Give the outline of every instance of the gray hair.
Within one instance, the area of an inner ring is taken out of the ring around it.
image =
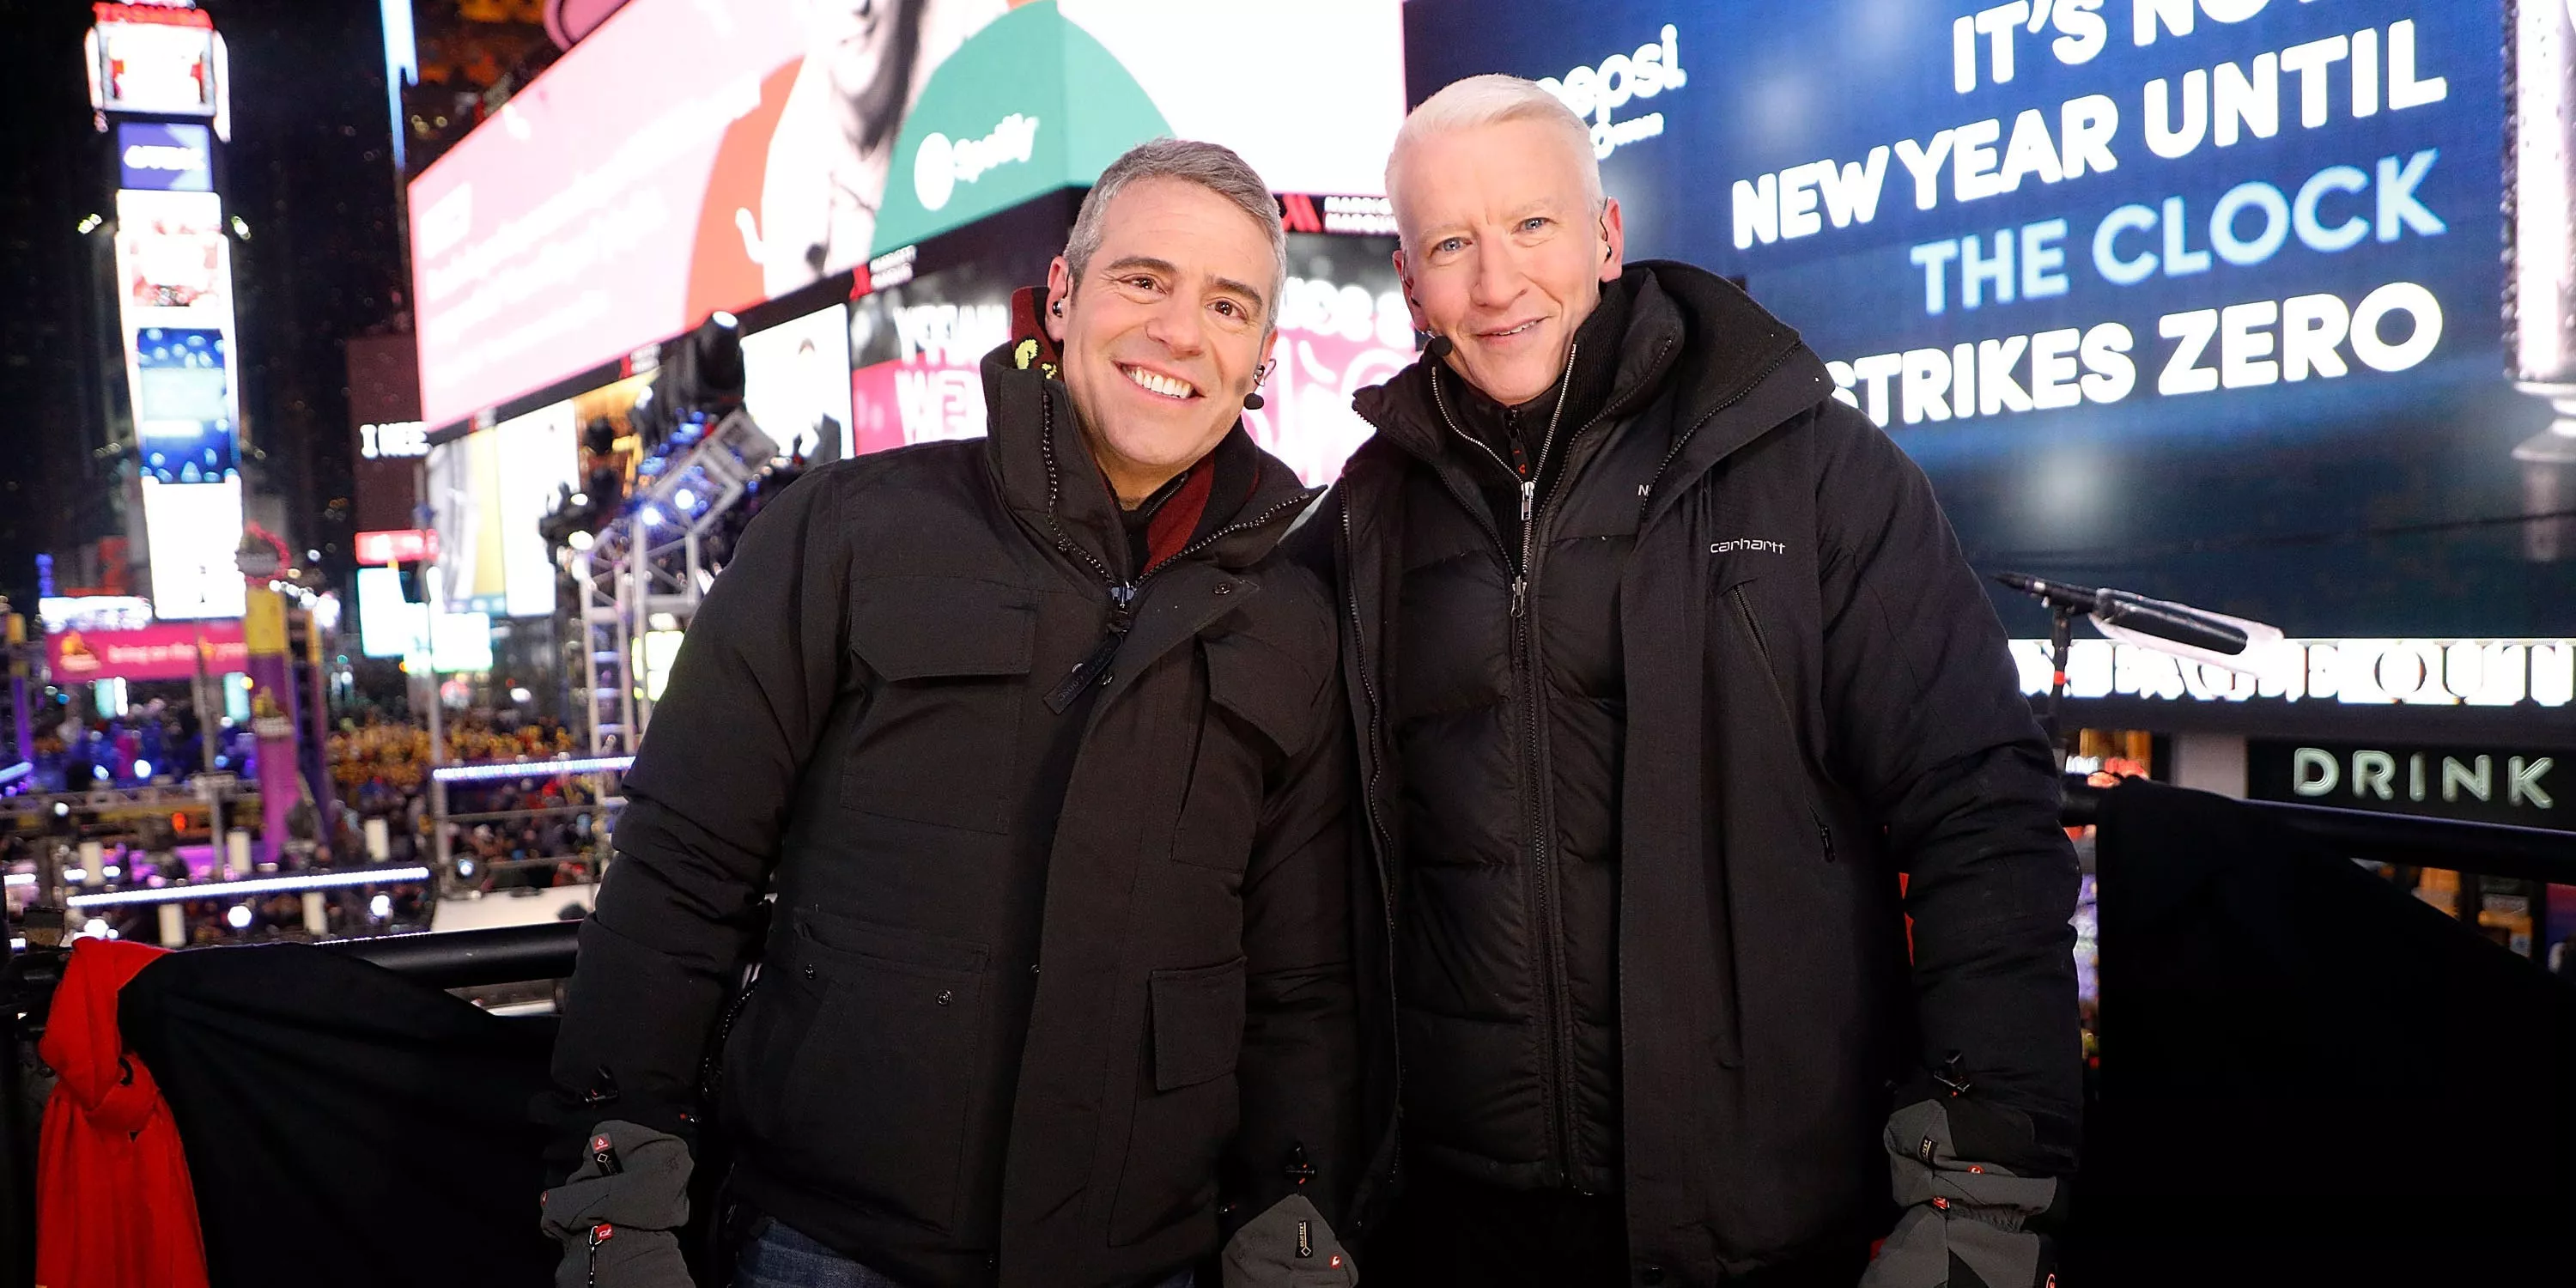
[[[1063,253],[1077,289],[1104,237],[1103,220],[1116,195],[1128,184],[1145,179],[1170,179],[1197,185],[1234,204],[1265,231],[1274,256],[1274,283],[1265,301],[1264,332],[1274,328],[1288,269],[1286,237],[1277,205],[1264,180],[1235,151],[1218,144],[1165,137],[1147,141],[1127,151],[1104,170],[1085,197]]]
[[[1487,74],[1465,77],[1442,88],[1413,109],[1400,125],[1385,169],[1385,186],[1400,229],[1406,226],[1398,175],[1410,146],[1422,138],[1515,121],[1533,121],[1556,129],[1581,159],[1580,170],[1592,212],[1599,215],[1606,205],[1598,159],[1587,127],[1572,109],[1540,83],[1509,75]]]

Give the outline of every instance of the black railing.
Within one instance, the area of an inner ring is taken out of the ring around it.
[[[2283,802],[2247,801],[2241,803],[2286,829],[2346,857],[2399,866],[2455,871],[2474,875],[2576,885],[2576,833]],[[2069,827],[2095,824],[2103,797],[2117,788],[2101,788],[2072,776],[2066,784],[2063,820]]]
[[[429,986],[443,988],[482,986],[564,978],[572,974],[579,921],[552,921],[533,924],[458,931],[381,936],[332,941],[321,946],[372,962]]]

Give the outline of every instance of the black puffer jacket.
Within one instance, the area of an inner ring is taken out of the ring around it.
[[[1616,1191],[1620,1151],[1617,954],[1618,799],[1628,696],[1616,614],[1619,571],[1633,543],[1633,498],[1664,452],[1624,406],[1653,394],[1672,358],[1672,347],[1625,348],[1629,288],[1613,282],[1579,333],[1557,386],[1518,408],[1500,408],[1448,370],[1426,364],[1423,379],[1385,390],[1395,414],[1441,427],[1436,438],[1390,437],[1392,444],[1433,448],[1403,476],[1407,579],[1390,632],[1402,654],[1387,676],[1391,748],[1406,768],[1399,820],[1407,858],[1397,958],[1405,1044],[1423,1086],[1441,1090],[1416,1102],[1408,1145],[1414,1157],[1501,1186]]]
[[[1300,1185],[1334,1221],[1357,1171],[1347,724],[1335,679],[1335,613],[1322,579],[1274,552],[1313,494],[1234,430],[1249,494],[1209,501],[1231,517],[1150,574],[1135,570],[1112,497],[1086,454],[1062,386],[996,356],[984,368],[992,436],[889,452],[815,469],[759,515],[692,626],[627,786],[614,864],[582,941],[554,1066],[576,1133],[607,1117],[686,1134],[700,1063],[765,889],[778,894],[759,983],[721,1050],[722,1118],[741,1150],[735,1192],[797,1229],[905,1284],[1109,1288],[1148,1281],[1217,1249],[1220,1198],[1251,1216]],[[1122,631],[1106,664],[1066,683],[1111,634]],[[1113,586],[1133,582],[1132,612],[1113,612]],[[1369,881],[1367,944],[1381,936]]]
[[[1358,401],[1379,432],[1348,464],[1336,516],[1349,613],[1344,639],[1371,836],[1400,874],[1402,1089],[1407,1152],[1528,1185],[1568,1158],[1561,1100],[1613,1048],[1620,1092],[1618,1177],[1638,1283],[1697,1284],[1816,1256],[1857,1257],[1895,1222],[1881,1135],[1903,1084],[1939,1064],[2015,1127],[1995,1163],[2044,1176],[2072,1162],[2080,1060],[2071,955],[2076,863],[2060,829],[2055,769],[2017,685],[2001,630],[1918,469],[1857,411],[1837,403],[1821,360],[1731,284],[1688,266],[1647,263],[1627,272],[1632,312],[1598,445],[1536,511],[1531,570],[1440,477],[1447,429],[1418,364]],[[1582,698],[1562,683],[1529,685],[1530,630],[1566,578],[1610,578],[1626,718],[1617,751],[1615,948],[1575,971],[1610,972],[1616,1013],[1586,1016],[1583,989],[1543,996],[1553,918],[1601,913],[1540,903],[1536,865],[1598,863],[1543,827],[1516,834],[1437,812],[1461,794],[1426,774],[1497,784],[1525,774],[1548,721],[1503,742],[1493,690],[1550,705]],[[1537,608],[1513,617],[1513,580]],[[1471,680],[1445,694],[1425,674]],[[1554,1005],[1555,1055],[1539,1022]]]

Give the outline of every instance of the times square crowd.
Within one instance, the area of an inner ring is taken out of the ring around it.
[[[181,942],[188,946],[343,938],[428,931],[440,896],[460,898],[588,884],[595,879],[600,826],[596,788],[584,780],[550,777],[488,779],[448,785],[449,866],[435,878],[325,889],[323,926],[309,925],[301,894],[292,890],[238,898],[225,893],[224,846],[203,800],[175,800],[166,793],[210,772],[255,782],[258,747],[246,723],[219,716],[208,738],[188,697],[155,697],[106,718],[59,714],[34,729],[32,771],[16,795],[51,798],[55,808],[28,806],[0,819],[0,865],[13,932],[33,898],[49,851],[70,895],[161,888],[192,882],[208,886],[208,897],[180,902]],[[422,866],[436,858],[429,787],[430,731],[417,719],[374,710],[341,719],[324,746],[334,803],[326,812],[305,789],[288,811],[275,865],[261,863],[249,876],[287,875],[369,865]],[[558,722],[504,710],[459,713],[446,722],[444,764],[544,759],[572,752],[573,735]],[[137,902],[73,915],[71,933],[161,943],[160,904]],[[229,808],[226,827],[259,831],[257,807],[238,801]],[[96,873],[82,867],[82,844],[100,843]],[[371,851],[370,822],[382,822],[382,842]],[[134,790],[153,787],[166,794],[148,798]]]

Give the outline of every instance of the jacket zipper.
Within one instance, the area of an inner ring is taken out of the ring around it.
[[[1384,929],[1387,949],[1385,985],[1391,1022],[1400,1025],[1400,1000],[1398,996],[1396,923],[1397,899],[1395,879],[1387,861],[1394,848],[1375,807],[1380,771],[1380,704],[1365,662],[1365,642],[1358,637],[1362,616],[1355,576],[1344,576],[1354,642],[1354,654],[1362,664],[1353,667],[1368,705],[1370,764],[1360,801],[1367,826],[1378,847],[1377,871],[1385,910]],[[1395,1055],[1393,1091],[1400,1137],[1404,1081],[1403,1044],[1398,1039],[1391,1043]],[[1357,567],[1351,556],[1355,546],[1347,491],[1339,499],[1345,566]],[[1395,1178],[1392,1174],[1386,1179],[1391,1186]]]
[[[1568,396],[1580,344],[1570,343],[1555,404],[1534,467],[1520,483],[1521,552],[1514,578],[1510,611],[1515,651],[1523,678],[1523,759],[1530,786],[1524,820],[1529,832],[1534,894],[1545,949],[1543,981],[1553,1087],[1545,1100],[1559,1161],[1569,1185],[1578,1191],[1571,1108],[1573,1038],[1565,995],[1567,975],[1555,879],[1553,840],[1544,794],[1553,789],[1543,751],[1540,695],[1543,685],[1535,633],[1527,620],[1527,602],[1535,571],[1540,482],[1544,480]],[[1431,381],[1435,404],[1450,432],[1478,445],[1509,473],[1517,474],[1491,445],[1462,432],[1450,414],[1434,368]],[[1587,430],[1601,418],[1597,414],[1583,429]]]
[[[1112,613],[1103,638],[1092,654],[1076,666],[1046,695],[1049,708],[1061,714],[1088,685],[1107,682],[1117,649],[1133,625],[1135,611],[1145,584],[1164,570],[1227,537],[1267,525],[1281,515],[1312,503],[1316,493],[1308,490],[1251,518],[1222,527],[1143,571],[1133,581],[1122,581],[1094,554],[1064,533],[1056,517],[1062,487],[1052,439],[1052,398],[1042,398],[1041,447],[1048,474],[1049,495],[1046,520],[1059,548],[1077,554],[1107,586]]]
[[[1797,746],[1797,727],[1791,708],[1779,683],[1767,641],[1743,591],[1742,584],[1728,588],[1727,595],[1753,642],[1765,684],[1781,714],[1790,741],[1803,802],[1819,838],[1825,860],[1832,863],[1836,858],[1831,830],[1816,802],[1812,784],[1808,780],[1805,755]]]
[[[1792,345],[1779,351],[1756,375],[1727,397],[1710,408],[1677,437],[1648,483],[1639,490],[1639,521],[1641,531],[1652,502],[1652,497],[1662,478],[1698,431],[1717,416],[1746,398],[1796,353],[1798,346]]]

